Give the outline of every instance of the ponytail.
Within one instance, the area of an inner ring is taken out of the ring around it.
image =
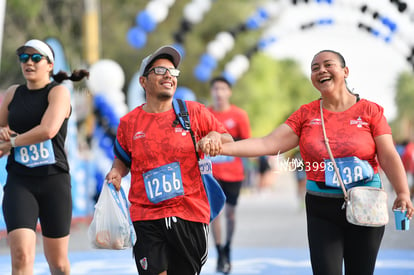
[[[52,77],[56,82],[61,83],[65,80],[78,81],[82,80],[85,77],[89,78],[89,71],[85,70],[86,69],[83,69],[79,70],[74,70],[70,76],[65,72],[64,71],[60,71],[52,76]]]

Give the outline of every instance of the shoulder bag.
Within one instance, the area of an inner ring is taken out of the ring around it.
[[[343,182],[339,171],[329,145],[329,141],[327,137],[324,123],[322,103],[322,98],[320,102],[321,122],[322,126],[325,144],[334,169],[343,192],[345,201],[342,209],[346,208],[346,218],[348,222],[359,226],[378,227],[386,225],[389,219],[388,214],[387,194],[383,188],[382,183],[380,188],[364,186],[359,186],[353,187],[347,190]]]

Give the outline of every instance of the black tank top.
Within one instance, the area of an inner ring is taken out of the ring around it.
[[[43,88],[35,90],[29,90],[26,85],[20,85],[16,90],[13,98],[8,107],[9,112],[8,119],[10,129],[20,134],[26,132],[39,125],[44,114],[48,106],[48,96],[51,89],[60,84],[56,82],[51,82]],[[11,173],[38,176],[44,176],[64,172],[69,172],[69,167],[64,146],[67,132],[68,119],[65,119],[56,136],[51,139],[56,162],[57,163],[29,168],[15,161],[14,156],[14,148],[11,150],[6,167],[7,171]]]

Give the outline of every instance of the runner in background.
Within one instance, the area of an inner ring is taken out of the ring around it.
[[[300,209],[304,209],[305,204],[306,184],[306,173],[305,168],[302,157],[300,152],[299,147],[294,150],[294,152],[292,158],[290,161],[291,164],[295,174],[295,179],[297,183],[297,196],[299,203]]]
[[[410,187],[411,199],[413,199],[414,197],[414,146],[414,142],[410,141],[406,141],[408,142],[405,142],[404,151],[403,149],[401,157],[407,176],[407,180]]]
[[[221,213],[212,223],[212,230],[218,254],[217,271],[226,274],[230,272],[231,268],[230,253],[231,247],[231,243],[235,229],[236,219],[236,208],[238,199],[244,176],[243,159],[226,156],[212,158],[213,166],[213,174],[220,184],[227,198],[224,210],[224,214],[226,222],[226,231],[225,242],[224,246],[222,242]],[[249,138],[251,134],[250,124],[246,111],[230,103],[230,98],[232,94],[232,88],[230,83],[223,77],[215,77],[210,82],[210,91],[213,102],[213,104],[208,108],[220,122],[222,122],[227,130],[232,136],[234,140],[239,140]]]

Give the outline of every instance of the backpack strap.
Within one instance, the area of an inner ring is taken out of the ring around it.
[[[193,142],[197,159],[197,160],[201,160],[200,159],[199,155],[196,149],[196,142],[195,135],[192,129],[191,128],[190,118],[185,101],[181,99],[173,99],[173,103],[172,101],[174,111],[176,115],[176,119],[173,123],[173,127],[177,126],[179,122],[183,128],[184,129],[189,131]]]
[[[191,130],[191,126],[189,114],[187,109],[185,101],[184,101],[181,99],[173,99],[173,107],[177,118],[182,127],[186,130]],[[178,121],[175,121],[175,125],[177,122]]]

